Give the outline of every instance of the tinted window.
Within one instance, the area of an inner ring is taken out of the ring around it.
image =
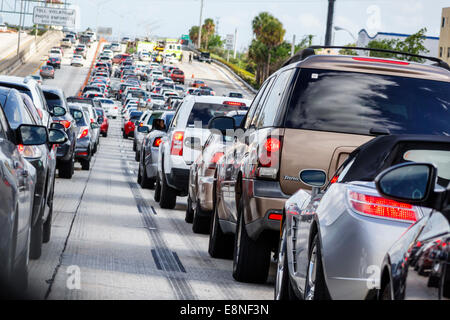
[[[61,98],[57,95],[53,93],[49,92],[44,92],[44,95],[50,110],[54,110],[52,109],[56,106],[63,106],[63,104]]]
[[[130,115],[130,120],[139,120],[140,116],[141,118],[142,112],[132,112]]]
[[[234,110],[239,110],[239,107],[232,106],[219,104],[199,103],[195,103],[188,120],[188,125],[193,125],[197,122],[201,122],[203,128],[207,128],[209,122],[213,117],[225,115],[227,113]]]
[[[257,128],[272,126],[274,125],[274,121],[280,109],[279,106],[282,99],[289,80],[294,69],[291,69],[280,73],[273,86],[267,98],[263,108],[258,117],[257,123],[255,124]]]
[[[338,132],[368,135],[371,128],[389,129],[391,134],[406,134],[410,133],[419,134],[450,135],[450,83],[428,80],[382,75],[320,70],[303,69],[300,73],[285,121],[286,127],[291,128]]]
[[[251,105],[247,114],[247,115],[244,127],[247,128],[250,126],[252,120],[260,100],[263,95],[268,83],[269,82],[265,82],[262,86],[258,92]]]
[[[16,94],[10,93],[7,99],[5,104],[2,104],[3,109],[7,119],[10,126],[13,130],[18,128],[22,124],[26,123],[27,124],[32,124],[33,122],[31,118],[27,112],[26,112],[22,103]]]
[[[257,109],[256,109],[254,114],[253,119],[250,124],[256,126],[259,116],[259,115],[261,111],[263,105],[264,107],[264,102],[265,102],[269,92],[270,92],[274,79],[274,77],[270,78],[268,81],[267,87],[258,103]]]
[[[240,126],[243,119],[244,119],[245,115],[236,115],[232,117],[236,120],[235,121],[236,126]]]

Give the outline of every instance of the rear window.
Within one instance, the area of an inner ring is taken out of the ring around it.
[[[87,126],[87,124],[83,115],[83,112],[77,109],[70,109],[70,113],[75,120],[76,118],[76,123],[78,127]],[[82,118],[79,118],[80,117]]]
[[[53,93],[44,91],[44,95],[47,102],[47,104],[50,110],[54,110],[52,109],[56,106],[63,106],[63,102],[59,96]]]
[[[195,103],[193,108],[188,119],[188,125],[194,125],[198,122],[201,122],[203,128],[207,128],[209,121],[214,117],[218,116],[222,116],[231,111],[240,110],[240,107],[236,106],[232,106],[220,104],[200,103]]]
[[[369,135],[371,129],[388,129],[391,134],[417,134],[450,135],[450,83],[436,81],[394,76],[323,70],[302,69],[297,80],[284,125],[288,128],[336,132]]]
[[[142,115],[142,112],[131,112],[130,116],[130,120],[139,120]]]

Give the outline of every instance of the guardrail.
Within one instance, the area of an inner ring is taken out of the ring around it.
[[[105,40],[103,38],[98,41],[98,42],[95,54],[92,61],[87,75],[77,95],[79,97],[81,97],[83,89],[87,85],[92,74],[92,71],[95,65],[97,59],[98,53],[103,42],[104,44]]]
[[[4,59],[0,64],[0,74],[9,74],[11,73],[24,64],[34,55],[40,52],[42,48],[50,43],[59,41],[63,34],[59,31],[48,31],[42,36],[31,42],[21,49],[18,56],[16,55],[8,59]]]

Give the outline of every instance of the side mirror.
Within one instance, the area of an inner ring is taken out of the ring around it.
[[[102,124],[104,120],[103,117],[99,117],[97,121],[98,124]]]
[[[65,115],[66,114],[66,110],[63,107],[59,106],[54,106],[52,110],[50,111],[49,112],[52,117],[61,117]]]
[[[57,129],[49,129],[49,133],[48,138],[50,144],[64,144],[67,140],[68,142],[68,137],[66,133],[64,131]]]
[[[80,111],[73,111],[73,117],[75,120],[79,120],[83,118],[83,113]]]
[[[98,123],[94,122],[91,122],[90,126],[92,130],[93,129],[98,129],[100,127]]]
[[[147,134],[151,131],[150,130],[148,126],[138,126],[137,129],[138,132],[141,133]]]
[[[208,129],[213,130],[217,130],[223,135],[227,135],[227,131],[234,131],[236,126],[234,118],[225,116],[219,116],[211,119],[208,124]]]
[[[312,196],[314,196],[319,193],[320,189],[326,184],[327,180],[327,175],[325,171],[317,169],[305,169],[300,172],[299,177],[301,182],[308,186],[312,187]]]
[[[28,145],[42,145],[48,142],[48,137],[47,128],[43,126],[31,125],[25,124],[21,124],[16,130],[17,140],[17,144]]]
[[[52,129],[56,129],[63,130],[64,132],[65,128],[64,125],[63,125],[60,123],[55,122],[51,124],[50,127]]]
[[[387,169],[379,174],[375,180],[375,184],[378,191],[383,197],[408,204],[430,208],[439,211],[450,221],[450,185],[445,189],[440,186],[436,186],[437,176],[437,169],[433,164],[425,163],[420,163],[409,162],[400,164]]]

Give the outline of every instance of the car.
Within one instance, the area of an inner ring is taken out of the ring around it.
[[[201,62],[205,62],[210,64],[212,61],[211,56],[210,58],[210,53],[208,52],[201,52],[199,56],[198,57],[198,61]]]
[[[227,96],[229,97],[240,98],[244,98],[243,94],[238,92],[229,92]]]
[[[186,90],[186,94],[184,95],[194,95],[194,92],[199,89],[193,88],[189,88]]]
[[[77,40],[76,35],[75,35],[71,33],[68,33],[65,35],[65,39],[69,39],[70,40],[72,45],[76,44]]]
[[[43,78],[42,75],[38,74],[31,74],[33,75],[29,75],[28,77],[34,79],[38,84],[42,85]]]
[[[98,118],[97,122],[100,126],[100,133],[103,137],[107,137],[108,133],[109,125],[108,119],[105,112],[103,108],[96,108],[96,112],[98,116]]]
[[[52,118],[53,123],[58,123],[62,126],[61,130],[65,132],[68,138],[66,143],[59,145],[56,151],[58,174],[60,178],[71,179],[74,173],[76,140],[79,129],[74,118],[71,116],[70,111],[67,105],[67,101],[64,92],[60,88],[46,85],[41,87],[50,111],[57,107],[63,107],[66,113],[62,116]]]
[[[40,76],[45,79],[45,78],[49,78],[54,79],[55,77],[55,71],[54,67],[47,65],[43,65],[40,69]]]
[[[93,100],[96,100],[100,102],[101,106],[105,111],[105,112],[108,117],[113,117],[111,118],[116,119],[118,115],[118,107],[115,102],[111,99],[103,98],[96,98]]]
[[[225,149],[230,146],[233,140],[231,136],[224,134],[220,131],[213,131],[207,139],[199,157],[195,160],[190,169],[189,177],[187,205],[185,221],[189,223],[193,223],[192,229],[194,233],[209,233],[211,217],[214,207],[215,200],[214,195],[214,176],[217,163],[224,154]],[[236,126],[239,126],[246,114],[248,110],[239,110],[227,112],[225,116],[232,117],[235,121]]]
[[[164,108],[165,102],[164,97],[158,94],[151,93],[148,98],[147,101],[147,108],[151,110],[161,109]]]
[[[166,102],[169,98],[170,97],[179,97],[178,93],[174,90],[170,90],[171,89],[167,90],[163,90],[162,92],[162,95]]]
[[[444,67],[382,59],[372,57],[315,55],[313,50],[304,50],[295,60],[291,60],[266,80],[254,99],[246,118],[239,130],[241,136],[220,160],[217,166],[216,183],[219,224],[225,234],[238,235],[238,241],[232,245],[240,248],[233,257],[233,278],[242,282],[266,282],[270,259],[270,251],[277,251],[280,229],[280,221],[276,219],[281,214],[287,199],[300,189],[311,190],[298,177],[299,172],[311,168],[324,170],[328,177],[333,175],[354,149],[379,135],[394,134],[424,134],[445,135],[448,131],[448,112],[438,106],[443,101],[450,101],[444,93],[450,74]],[[374,88],[375,79],[388,82],[392,85]],[[354,84],[359,83],[360,87],[350,86],[345,78]],[[326,68],[322,68],[324,59],[328,61]],[[401,92],[408,92],[408,100]],[[416,68],[420,68],[420,74],[415,73]],[[412,71],[416,76],[410,77]]]
[[[58,143],[53,131],[48,137],[46,126],[21,124],[15,131],[10,127],[3,109],[6,105],[8,96],[0,94],[0,169],[4,170],[14,164],[14,170],[8,170],[8,174],[1,175],[4,183],[0,184],[0,228],[4,240],[0,248],[0,255],[4,258],[0,259],[0,280],[3,291],[7,286],[13,294],[23,294],[28,287],[28,275],[31,235],[31,230],[33,223],[33,204],[36,182],[36,169],[24,158],[22,153],[17,151],[27,148],[33,148],[50,143]],[[8,93],[13,95],[20,104],[20,96],[16,89],[11,89],[14,93]]]
[[[83,94],[83,98],[92,99],[99,97],[104,98],[106,98],[106,94],[101,92],[95,91],[88,91]]]
[[[136,122],[138,122],[143,113],[142,111],[134,110],[129,113],[129,117],[126,117],[124,122],[123,131],[123,137],[124,139],[128,139],[131,135],[132,138],[134,135],[135,128]]]
[[[81,55],[85,60],[87,57],[87,48],[86,50],[85,46],[79,45],[77,46],[76,46],[73,52],[73,55]]]
[[[29,146],[23,145],[16,149],[36,169],[36,178],[33,199],[32,220],[30,240],[30,250],[29,255],[31,259],[39,259],[42,253],[42,244],[50,241],[52,221],[54,187],[55,181],[56,155],[52,144],[40,144],[37,146]],[[42,126],[42,121],[31,99],[28,95],[19,93],[17,90],[5,87],[0,87],[0,94],[3,98],[2,108],[9,126],[12,130],[16,130],[22,125]],[[51,113],[52,116],[61,116],[65,114],[65,109],[58,107],[54,107]],[[64,143],[67,139],[66,134],[61,131],[52,129],[52,132],[59,131],[64,138],[60,143]]]
[[[126,61],[126,59],[131,55],[127,54],[119,54],[115,55],[112,59],[113,64],[120,64],[125,61]],[[113,51],[115,50],[110,49]]]
[[[206,86],[206,83],[204,81],[200,80],[194,80],[191,85],[192,87],[197,88],[201,87]]]
[[[121,51],[121,45],[118,43],[112,43],[110,48],[113,52],[117,52]],[[129,56],[128,54],[127,57]]]
[[[156,123],[152,123],[151,128],[147,126],[140,126],[137,128],[139,132],[146,135],[141,142],[141,146],[139,149],[139,167],[137,181],[141,186],[143,188],[153,188],[157,177],[158,171],[159,148],[163,137],[166,133],[166,129],[170,124],[175,114],[175,111],[164,111],[164,113],[158,118]],[[159,198],[155,198],[155,201],[159,201]],[[159,126],[153,125],[157,123]]]
[[[173,95],[168,97],[165,103],[165,106],[163,106],[167,109],[171,109],[176,110],[179,105],[183,100],[183,98],[178,96]]]
[[[92,40],[90,36],[82,34],[79,39],[79,43],[85,45],[87,45],[90,49],[92,41]]]
[[[82,67],[84,66],[83,57],[83,56],[75,54],[74,54],[71,61],[71,66]]]
[[[274,297],[288,298],[291,291],[297,298],[306,300],[335,299],[374,299],[377,295],[377,285],[368,285],[374,269],[380,270],[383,259],[387,251],[404,232],[413,224],[427,216],[430,211],[419,207],[406,205],[401,202],[391,201],[378,192],[375,185],[377,176],[387,168],[411,161],[423,161],[417,155],[427,153],[433,162],[439,158],[433,159],[432,152],[437,149],[442,149],[439,145],[440,137],[413,135],[394,135],[376,137],[353,151],[327,185],[327,174],[321,169],[304,169],[299,175],[299,179],[313,188],[311,193],[301,189],[287,200],[282,215],[282,232],[278,253],[278,271]],[[340,222],[336,224],[323,223],[332,216]],[[314,274],[310,268],[315,260],[317,267]],[[450,153],[450,139],[446,137],[447,143],[446,150]],[[284,265],[295,266],[302,266],[302,268],[283,268]],[[361,269],[360,261],[364,261],[365,269]],[[328,201],[332,199],[342,199],[342,201]],[[327,270],[326,275],[322,271]]]
[[[137,129],[140,127],[145,126],[149,128],[149,132],[151,130],[153,122],[153,119],[158,119],[162,116],[164,112],[162,111],[155,111],[147,110],[142,114],[140,118],[136,124],[134,132],[133,147],[133,151],[135,151],[135,161],[139,161],[140,152],[140,148],[142,143],[142,141],[146,134],[145,132],[141,133],[142,132]]]
[[[240,110],[247,107],[250,102],[249,100],[206,96],[187,96],[179,107],[164,139],[160,151],[158,167],[158,176],[156,182],[156,191],[160,192],[160,208],[173,209],[176,204],[176,200],[178,196],[182,197],[187,196],[188,192],[189,171],[191,165],[199,156],[208,136],[208,122],[216,116],[222,115],[233,110]]]
[[[96,143],[95,137],[92,131],[99,128],[98,123],[94,122],[90,122],[88,113],[84,111],[82,104],[76,103],[68,103],[69,109],[72,116],[76,121],[77,125],[80,129],[77,138],[76,148],[75,152],[76,156],[76,161],[80,162],[83,170],[90,170],[90,162],[93,155],[93,150]]]
[[[61,69],[61,58],[57,57],[49,57],[47,61],[47,65],[50,66],[51,66],[56,69]]]
[[[214,96],[215,94],[215,90],[214,92],[212,88],[205,86],[204,86],[197,89],[193,92],[193,95],[204,96]]]
[[[54,57],[58,57],[56,58],[62,59],[63,55],[62,50],[56,48],[52,48],[49,53],[49,58]]]
[[[60,43],[61,47],[71,48],[72,44],[72,43],[71,39],[67,38],[65,38],[61,40]]]
[[[385,255],[378,277],[374,279],[379,288],[378,300],[433,299],[442,300],[450,298],[449,258],[450,232],[450,177],[448,173],[449,144],[450,140],[446,138],[433,141],[441,146],[425,152],[421,150],[407,156],[413,160],[387,169],[376,178],[376,189],[385,197],[393,201],[401,202],[408,206],[418,206],[428,209],[429,215],[413,224],[392,246]],[[431,267],[426,271],[414,268],[411,264],[413,248],[418,246],[422,247],[427,244],[428,250],[416,252],[415,260],[423,258],[431,261]]]
[[[183,71],[179,69],[176,69],[172,71],[170,75],[171,79],[175,82],[178,82],[184,84],[185,82],[185,75]]]
[[[8,30],[8,28],[6,24],[2,23],[0,25],[0,32],[7,32]]]

